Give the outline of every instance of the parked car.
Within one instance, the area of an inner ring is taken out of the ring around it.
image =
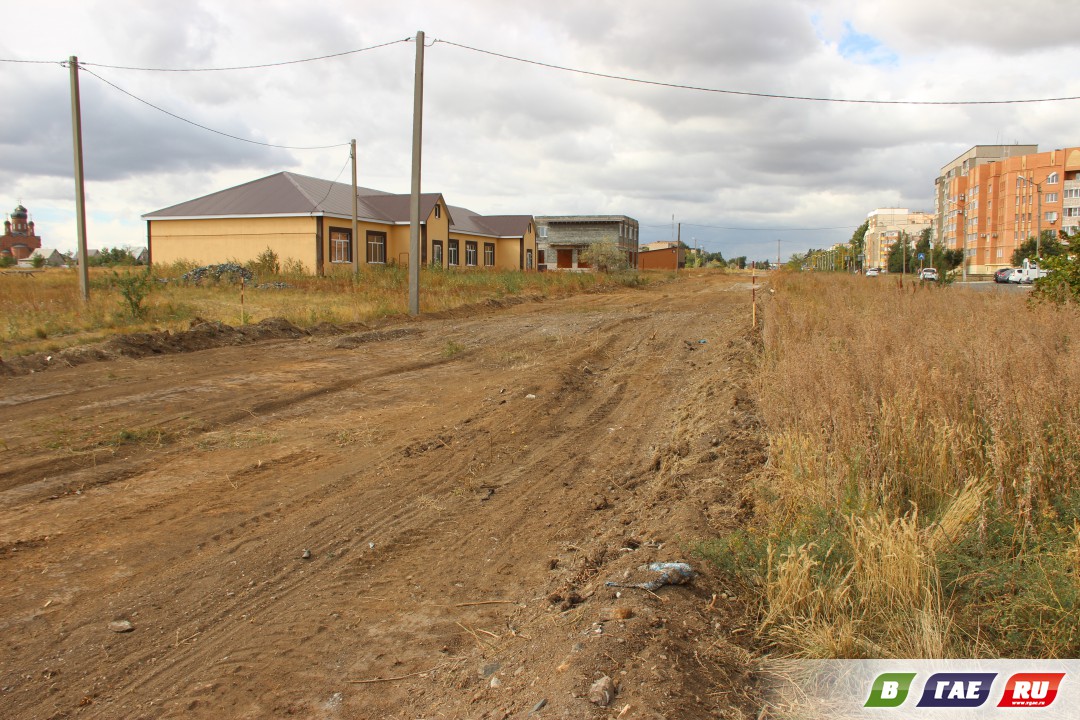
[[[923,281],[931,281],[935,282],[938,281],[939,277],[937,269],[932,267],[922,268],[919,274],[919,279]]]
[[[1004,268],[1001,268],[996,271],[994,275],[994,281],[997,283],[1008,283],[1010,274],[1012,273],[1015,268],[1008,267]]]
[[[1022,267],[1018,269],[1021,274],[1019,282],[1025,284],[1032,284],[1034,280],[1041,277],[1045,277],[1049,274],[1048,270],[1039,267],[1039,265],[1028,260],[1024,259]]]
[[[1007,279],[1008,283],[1013,284],[1020,284],[1023,280],[1024,276],[1024,272],[1022,268],[1013,268],[1010,272]]]
[[[873,267],[867,269],[865,273],[866,277],[874,277],[879,276],[880,272],[879,268]]]

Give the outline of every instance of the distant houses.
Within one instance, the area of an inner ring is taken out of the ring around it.
[[[68,259],[67,257],[54,248],[43,248],[36,248],[27,260],[20,262],[20,264],[32,264],[35,257],[39,257],[43,258],[43,265],[50,267],[63,267],[67,265]]]
[[[659,241],[642,246],[639,256],[638,268],[644,270],[677,270],[686,266],[685,246],[676,241]]]

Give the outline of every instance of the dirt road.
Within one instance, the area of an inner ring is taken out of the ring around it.
[[[747,477],[766,459],[747,386],[753,369],[748,287],[718,274],[658,286],[404,321],[366,335],[304,337],[136,359],[120,359],[0,379],[0,712],[3,718],[561,718],[742,718],[756,715],[744,604],[691,551],[693,542],[736,526],[750,511],[741,500]],[[692,583],[649,591],[604,586],[650,579],[639,567],[648,562],[689,560],[699,572]],[[618,694],[607,708],[588,701],[590,685],[604,674],[614,679]]]

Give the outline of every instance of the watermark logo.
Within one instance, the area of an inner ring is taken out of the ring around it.
[[[924,687],[923,693],[917,707],[959,708],[970,708],[979,707],[985,703],[989,696],[996,673],[936,673],[929,678]]]
[[[869,696],[864,707],[877,707],[881,708],[898,707],[904,703],[907,698],[911,683],[917,673],[911,672],[902,673],[885,673],[878,676],[874,682]]]
[[[1059,685],[1065,673],[1020,673],[1012,675],[1006,684],[1003,696],[997,707],[1020,708],[1037,708],[1049,706],[1056,698]]]

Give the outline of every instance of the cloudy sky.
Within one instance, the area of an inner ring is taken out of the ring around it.
[[[404,40],[426,32],[423,189],[483,214],[627,214],[641,221],[643,242],[670,238],[676,221],[683,240],[712,251],[761,259],[798,252],[846,240],[874,207],[932,208],[933,181],[941,167],[974,144],[1035,143],[1043,150],[1080,145],[1080,102],[951,106],[827,103],[754,97],[621,81],[502,58],[478,50],[595,73],[718,90],[864,100],[915,101],[1007,100],[1080,96],[1080,3],[1075,0],[873,0],[604,0],[543,2],[368,0],[52,0],[4,4],[0,54],[0,64],[0,211],[7,214],[20,201],[29,208],[46,245],[71,250],[76,243],[69,77],[61,62],[75,54],[91,73],[80,73],[90,247],[146,245],[142,214],[283,170],[349,182],[347,141],[357,138],[360,185],[408,193],[415,44]],[[165,72],[104,67],[199,69],[279,63],[386,45],[324,60],[245,70]],[[329,149],[285,149],[244,142],[200,129],[141,103],[104,81],[175,115],[223,133],[272,145]]]

